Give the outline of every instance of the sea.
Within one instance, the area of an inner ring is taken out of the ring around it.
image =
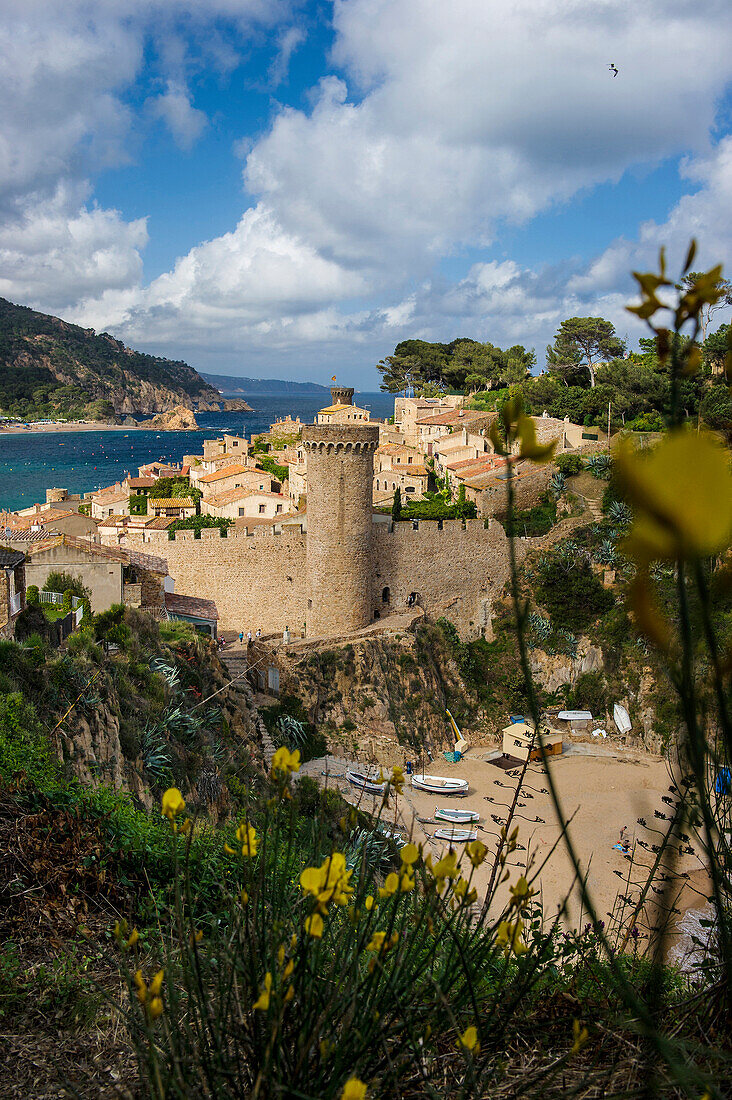
[[[123,478],[127,472],[136,475],[139,466],[154,460],[179,460],[185,453],[201,453],[203,440],[220,436],[223,432],[251,436],[266,430],[276,419],[291,415],[311,423],[328,399],[325,395],[258,395],[244,398],[253,406],[253,412],[207,413],[195,414],[200,431],[164,432],[144,429],[84,431],[0,433],[0,509],[17,510],[45,500],[46,487],[64,487],[71,493],[91,492]],[[394,395],[380,392],[355,394],[354,403],[369,409],[374,418],[383,419],[394,414]]]

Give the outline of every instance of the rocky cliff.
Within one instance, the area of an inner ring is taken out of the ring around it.
[[[198,430],[198,425],[195,416],[189,409],[182,405],[177,405],[169,411],[157,414],[148,421],[145,426],[152,429],[171,431]]]
[[[221,394],[187,364],[136,352],[107,333],[98,334],[0,298],[0,411],[27,419],[46,416],[87,417],[100,420],[127,414],[163,412],[178,404],[192,410],[202,405],[218,410],[222,403]]]

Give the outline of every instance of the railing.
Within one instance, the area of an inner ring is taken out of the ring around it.
[[[63,605],[63,594],[44,590],[39,591],[39,599],[41,603],[47,603],[55,605]],[[73,611],[78,611],[82,605],[82,600],[72,595],[71,604]]]

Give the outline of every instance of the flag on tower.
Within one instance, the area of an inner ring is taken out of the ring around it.
[[[330,379],[334,382],[336,382],[336,376],[332,376],[332,379]]]

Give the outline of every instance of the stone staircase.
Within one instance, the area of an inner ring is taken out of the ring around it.
[[[249,667],[246,648],[232,647],[221,652],[220,657],[229,674],[233,689],[242,694],[252,715],[262,748],[266,769],[270,768],[275,749],[274,745],[256,705],[253,691],[246,677],[246,673]]]

